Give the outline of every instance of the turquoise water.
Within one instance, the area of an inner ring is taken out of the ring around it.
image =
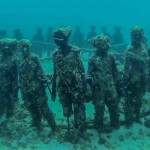
[[[49,26],[56,28],[62,26],[70,26],[73,33],[76,26],[80,26],[86,41],[86,38],[90,25],[96,25],[96,33],[100,33],[103,26],[107,27],[109,33],[112,34],[114,26],[121,26],[126,45],[130,43],[130,30],[132,26],[139,25],[144,28],[145,35],[149,41],[150,22],[149,19],[150,15],[149,10],[150,0],[78,0],[0,0],[0,29],[7,29],[7,37],[13,37],[13,30],[19,28],[22,32],[25,38],[32,40],[33,35],[36,31],[37,26],[43,28],[43,34],[45,34]],[[105,144],[98,144],[99,138],[97,132],[92,129],[88,131],[91,140],[82,140],[77,144],[72,144],[68,142],[64,142],[61,137],[56,136],[52,139],[47,139],[47,134],[50,130],[46,126],[44,120],[43,123],[45,126],[44,130],[38,134],[34,129],[30,129],[30,123],[31,119],[29,116],[28,112],[19,106],[15,115],[19,118],[18,115],[23,114],[23,118],[19,119],[11,120],[12,124],[8,124],[8,129],[12,130],[12,134],[3,136],[0,132],[0,150],[70,150],[143,150],[150,150],[150,130],[143,125],[135,123],[130,129],[127,129],[122,125],[119,130],[114,130],[112,133],[103,135],[107,140]],[[60,125],[66,125],[66,118],[63,117],[62,112],[62,108],[57,98],[55,103],[50,100],[50,94],[47,89],[47,94],[49,98],[49,106],[53,111],[57,119],[57,123]],[[87,119],[90,123],[94,116],[94,109],[92,103],[88,103],[86,106]],[[46,73],[52,74],[52,61],[43,61],[42,64]],[[142,109],[149,108],[150,106],[150,93],[146,93],[144,105]],[[85,71],[87,68],[88,54],[84,58]],[[109,118],[107,109],[106,111],[105,120]],[[123,114],[121,114],[119,118],[123,119]],[[21,105],[22,103],[21,96],[19,96]],[[121,69],[124,67],[120,64],[119,68]],[[143,118],[141,122],[145,122]],[[1,129],[5,130],[5,127]],[[62,130],[63,133],[66,130]]]
[[[111,33],[114,25],[118,25],[122,27],[126,39],[128,40],[129,36],[129,31],[132,26],[137,25],[141,25],[145,29],[146,35],[148,35],[149,27],[149,20],[148,22],[149,14],[149,4],[150,4],[149,0],[90,0],[0,0],[0,14],[1,18],[0,22],[0,29],[4,28],[8,29],[8,34],[12,36],[12,30],[17,29],[15,28],[20,28],[24,34],[24,36],[31,39],[37,27],[42,27],[45,33],[48,26],[52,26],[56,27],[64,25],[71,26],[73,29],[77,25],[81,25],[83,32],[87,33],[90,25],[94,25],[97,27],[97,31],[99,34],[101,27],[106,26]]]

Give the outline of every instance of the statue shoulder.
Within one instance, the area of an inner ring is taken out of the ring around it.
[[[52,59],[55,58],[59,53],[60,55],[60,50],[58,49],[56,49],[52,54]]]
[[[128,45],[126,51],[127,52],[133,52],[134,51],[134,47],[132,45]]]
[[[81,51],[82,50],[78,47],[73,45],[69,45],[71,46],[71,51],[74,53],[80,53]]]
[[[111,59],[114,59],[114,55],[113,54],[109,52],[108,55]]]
[[[31,54],[29,58],[30,61],[36,62],[40,62],[40,59],[38,55],[31,53]]]

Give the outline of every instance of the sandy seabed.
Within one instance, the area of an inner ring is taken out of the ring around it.
[[[66,129],[62,129],[60,135],[58,134],[54,135],[54,137],[49,137],[48,134],[50,133],[50,129],[47,125],[46,121],[42,121],[43,127],[42,131],[38,132],[35,128],[31,127],[30,128],[30,123],[31,119],[27,111],[25,109],[24,111],[24,106],[19,104],[18,109],[16,109],[16,111],[15,118],[9,121],[10,122],[5,121],[1,124],[0,133],[1,134],[0,141],[0,150],[128,150],[150,150],[150,129],[146,128],[144,125],[140,124],[134,123],[132,127],[128,129],[124,126],[121,126],[119,130],[114,130],[113,132],[109,133],[103,133],[102,136],[105,140],[104,144],[99,143],[99,134],[93,129],[88,129],[87,132],[89,136],[86,140],[81,138],[78,142],[77,144],[73,144],[68,141],[63,140],[63,136],[66,131]],[[61,106],[58,101],[54,103],[50,101],[49,105],[53,111],[56,115],[57,120],[57,124],[66,126],[66,120],[67,119],[63,118],[62,113]],[[87,119],[93,118],[93,114],[94,112],[92,104],[86,104],[87,115]],[[109,119],[106,112],[106,116],[105,119]],[[143,123],[144,119],[142,119]]]
[[[20,104],[17,104],[15,112],[15,117],[8,121],[3,120],[3,118],[0,119],[0,150],[150,150],[150,129],[145,127],[143,124],[145,119],[142,117],[142,124],[134,123],[132,127],[128,129],[122,125],[119,129],[114,131],[110,133],[104,133],[101,135],[106,141],[102,143],[99,142],[99,134],[93,129],[88,129],[87,132],[89,136],[86,140],[81,138],[76,144],[74,144],[64,140],[64,135],[67,129],[61,129],[60,134],[57,134],[49,138],[50,129],[47,124],[44,120],[42,122],[43,126],[42,131],[38,132],[34,127],[30,127],[31,119],[29,114],[26,110],[21,101]],[[62,109],[60,104],[57,99],[56,103],[49,101],[49,105],[54,113],[56,118],[57,124],[64,126],[66,126],[66,119],[62,115]],[[92,104],[88,103],[86,106],[87,120],[93,120],[94,116],[94,109]],[[146,93],[145,100],[142,110],[149,109],[150,107],[150,93]],[[46,72],[50,73],[53,71],[47,66],[51,66],[52,64],[45,63],[44,66]],[[105,120],[109,120],[108,112],[106,108]],[[120,118],[123,119],[123,115],[121,113]],[[49,100],[50,98],[49,92],[48,94]],[[87,69],[87,64],[85,64],[85,65]],[[74,120],[71,118],[71,122]],[[119,108],[122,109],[122,106]]]

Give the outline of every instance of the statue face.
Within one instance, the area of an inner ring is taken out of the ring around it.
[[[132,29],[131,32],[131,38],[132,44],[133,46],[137,46],[141,45],[141,43],[144,37],[144,32],[142,28],[136,27]]]
[[[142,40],[143,37],[138,35],[137,36],[135,35],[133,36],[131,36],[132,45],[135,46],[137,46],[141,44]]]
[[[54,41],[57,46],[62,47],[63,47],[68,44],[68,41],[64,40],[65,39],[60,39],[54,38]]]
[[[20,46],[20,50],[23,57],[25,57],[29,55],[29,48]]]
[[[4,45],[1,49],[1,54],[4,55],[12,55],[14,49],[11,47],[9,46],[11,45]]]

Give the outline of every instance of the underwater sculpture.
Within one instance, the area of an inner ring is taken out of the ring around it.
[[[124,43],[124,39],[123,35],[121,31],[121,27],[117,26],[114,26],[114,30],[115,30],[112,36],[112,44],[114,45],[123,44]]]
[[[79,48],[76,47],[69,44],[68,41],[71,34],[71,30],[68,26],[67,28],[60,28],[56,30],[54,30],[53,35],[54,41],[58,47],[58,50],[57,50],[53,53],[52,58],[54,66],[54,72],[52,86],[52,98],[54,102],[56,98],[56,91],[58,92],[59,100],[62,105],[63,111],[63,115],[68,118],[68,129],[69,127],[69,119],[73,113],[74,117],[74,125],[77,132],[78,136],[80,136],[84,135],[86,128],[86,121],[85,106],[84,104],[85,100],[84,95],[85,75],[84,67],[80,56],[80,52]]]
[[[117,129],[119,128],[119,121],[118,102],[119,104],[118,94],[116,88],[117,85],[119,80],[118,79],[118,70],[116,66],[114,57],[112,54],[108,53],[108,51],[110,47],[110,39],[106,36],[102,34],[101,34],[89,40],[89,43],[95,47],[96,51],[94,55],[89,59],[88,66],[88,75],[92,77],[93,83],[92,87],[93,91],[93,102],[95,110],[95,119],[94,124],[96,129],[100,132],[105,131],[106,127],[104,124],[104,117],[105,105],[107,105],[109,111],[110,117],[110,129],[114,128]]]
[[[144,36],[144,32],[143,29],[137,26],[131,30],[131,45],[127,48],[125,56],[124,73],[124,80],[125,100],[125,116],[126,126],[128,127],[132,125],[133,121],[135,121],[139,122],[140,120],[140,111],[142,104],[142,100],[145,93],[147,89],[148,69],[148,55],[146,50],[142,42]]]
[[[39,130],[41,127],[41,122],[42,116],[47,120],[48,124],[54,132],[57,130],[56,124],[54,116],[52,112],[48,106],[48,99],[46,93],[46,87],[48,82],[49,82],[44,73],[41,64],[40,60],[38,56],[33,54],[30,52],[30,48],[31,44],[29,40],[23,39],[19,41],[19,45],[22,56],[22,61],[21,59],[19,74],[20,84],[20,88],[22,96],[22,98],[24,101],[26,107],[30,113],[32,120],[32,126],[37,127]]]
[[[105,26],[101,28],[101,33],[105,35],[106,36],[108,36],[111,40],[111,35],[107,30],[107,26],[106,28]]]
[[[85,46],[85,41],[83,32],[81,31],[81,27],[80,26],[76,26],[75,31],[73,34],[72,40],[73,44],[77,46],[82,48],[83,47]]]
[[[0,50],[1,54],[0,59],[0,116],[6,113],[6,118],[10,118],[13,115],[15,103],[18,97],[16,97],[16,93],[18,93],[18,64],[17,60],[14,56],[14,53],[17,48],[17,40],[15,39],[11,39],[8,38],[0,40]]]
[[[41,42],[44,42],[44,37],[43,33],[42,28],[38,27],[40,28],[37,28],[36,33],[34,35],[32,41],[33,39],[32,44],[33,42],[32,47],[32,49],[33,53],[37,54],[41,59],[42,56],[44,47],[43,44],[42,45]],[[40,44],[38,43],[39,42],[40,42]]]

